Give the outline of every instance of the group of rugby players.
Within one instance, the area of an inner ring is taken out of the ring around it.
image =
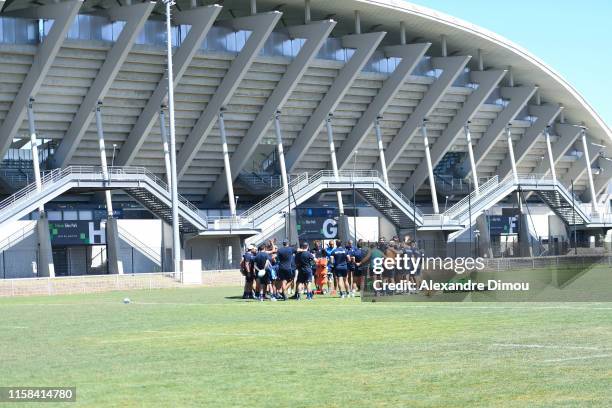
[[[410,254],[410,256],[424,256],[408,235],[401,241],[396,237],[389,241],[381,238],[378,243],[367,243],[359,239],[356,246],[349,240],[344,246],[341,240],[330,240],[326,244],[316,240],[311,248],[308,242],[304,242],[297,248],[284,241],[279,247],[274,239],[258,246],[250,245],[241,260],[240,269],[246,280],[242,299],[270,300],[274,301],[292,299],[300,300],[304,293],[308,301],[313,299],[314,294],[337,294],[342,298],[355,297],[356,292],[363,289],[365,276],[372,272],[374,265],[379,264],[386,258],[395,258],[399,254]],[[388,282],[398,282],[402,279],[415,281],[420,273],[420,269],[412,272],[386,268],[381,277]]]

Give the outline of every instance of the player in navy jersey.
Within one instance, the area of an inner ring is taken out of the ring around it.
[[[287,288],[288,282],[292,282],[294,278],[295,262],[296,249],[290,246],[287,240],[284,240],[280,249],[279,248],[276,255],[279,268],[278,271],[278,278],[280,282],[281,299],[286,300],[287,298]]]
[[[343,247],[342,243],[339,239],[336,243],[336,247],[332,254],[332,261],[335,273],[338,280],[338,288],[340,292],[340,297],[345,299],[348,295],[349,288],[348,279],[348,266],[349,256],[347,251],[345,247]]]

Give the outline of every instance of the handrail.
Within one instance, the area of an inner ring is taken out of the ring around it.
[[[256,219],[266,206],[272,203],[277,199],[281,197],[286,198],[287,195],[283,186],[281,188],[277,190],[261,201],[257,204],[240,214],[239,215],[240,218],[252,219]],[[308,173],[302,173],[297,177],[292,180],[288,185],[292,188],[296,187],[301,183],[308,180]]]
[[[13,243],[18,236],[22,240],[33,233],[36,227],[35,223],[26,226],[16,231],[10,235],[0,240],[0,251],[4,250]]]
[[[311,175],[305,172],[291,178],[288,190],[293,191],[294,194],[298,192],[304,187],[311,186],[323,178],[329,178],[335,181],[342,181],[348,179],[352,181],[356,178],[363,179],[372,179],[381,180],[379,172],[375,170],[339,170],[337,177],[335,172],[331,170],[321,170]],[[264,215],[268,211],[282,203],[280,200],[288,200],[286,189],[282,187],[252,207],[243,212],[236,217],[221,217],[217,218],[217,222],[228,222],[232,225],[243,225],[250,224],[255,225],[257,219]],[[400,191],[394,188],[384,186],[396,195],[415,213],[421,218],[423,214],[419,209],[413,206],[409,199]]]
[[[499,185],[498,176],[494,176],[488,181],[479,187],[478,192],[475,190],[452,206],[445,212],[449,217],[453,218],[457,215],[459,215],[454,213],[462,213],[458,211],[458,210],[471,200],[475,200],[479,196],[484,196],[489,194],[491,190],[492,190]]]
[[[102,166],[69,166],[63,169],[55,169],[48,171],[41,172],[41,191],[44,191],[59,182],[68,179],[73,175],[77,175],[79,179],[83,180],[83,176],[93,176],[90,178],[85,177],[85,180],[92,180],[96,181],[103,180]],[[143,167],[128,167],[112,166],[108,168],[108,183],[112,183],[114,177],[119,178],[121,176],[140,175],[144,176],[156,184],[164,190],[168,191],[168,184],[150,171]],[[19,201],[38,193],[36,183],[31,183],[4,200],[0,202],[0,212]],[[200,216],[197,207],[181,195],[178,196],[180,202],[197,216]]]
[[[161,252],[158,254],[153,247],[148,246],[131,233],[125,228],[118,226],[118,230],[120,237],[127,241],[133,249],[138,249],[151,260],[156,263],[161,264]]]

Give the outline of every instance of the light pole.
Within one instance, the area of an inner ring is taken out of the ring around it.
[[[112,154],[111,167],[114,167],[114,162],[115,156],[117,145],[118,144],[113,144],[113,150]]]
[[[445,197],[445,203],[444,210],[441,217],[440,222],[441,229],[443,226],[443,224],[445,220],[445,215],[447,208],[449,196],[447,194]]]
[[[181,262],[181,248],[179,226],[178,203],[178,186],[176,160],[176,146],[175,123],[174,93],[172,55],[172,37],[171,14],[171,6],[176,3],[172,0],[164,0],[166,16],[167,46],[167,69],[168,91],[169,132],[170,140],[171,184],[172,228],[172,235],[173,249],[172,253],[173,259],[173,272],[181,272],[180,260]]]
[[[356,198],[356,194],[355,179],[354,179],[356,171],[356,164],[358,152],[358,150],[355,150],[354,155],[353,176],[353,213],[354,211],[353,217],[354,223],[353,221],[354,233],[354,244],[356,247],[357,243],[357,217]]]

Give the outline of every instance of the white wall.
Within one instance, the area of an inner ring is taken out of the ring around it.
[[[357,239],[361,239],[370,242],[374,242],[378,240],[379,234],[379,220],[377,216],[371,217],[356,217]],[[355,235],[355,217],[347,217],[349,225],[349,233],[350,239],[354,239]]]
[[[38,237],[36,231],[36,221],[22,221],[20,220],[0,225],[0,244],[2,245],[0,253],[0,278],[9,278],[34,277],[32,265],[32,262],[37,262],[38,244]]]
[[[163,244],[162,233],[162,221],[157,219],[141,220],[135,220],[118,220],[119,237],[120,243],[119,258],[123,265],[124,273],[145,273],[162,271],[162,248]]]
[[[201,259],[204,270],[229,269],[234,269],[238,267],[241,257],[241,245],[240,238],[235,236],[221,237],[207,237],[197,236],[187,241],[185,245],[185,252],[187,259]]]

